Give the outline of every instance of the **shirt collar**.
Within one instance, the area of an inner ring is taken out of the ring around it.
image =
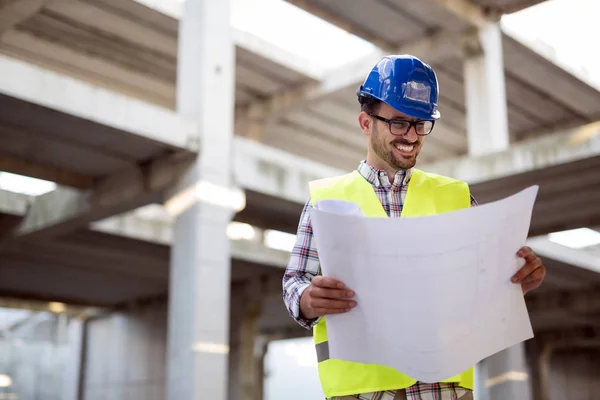
[[[387,172],[373,167],[364,160],[359,163],[358,171],[368,182],[377,187],[386,187],[388,188],[392,186],[401,187],[408,185],[414,168],[407,170],[400,170],[395,174],[393,186],[390,182]]]

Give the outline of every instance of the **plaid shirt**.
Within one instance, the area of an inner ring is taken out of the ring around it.
[[[312,278],[320,273],[318,253],[313,238],[310,216],[311,200],[309,199],[306,203],[301,215],[297,233],[296,242],[283,278],[283,292],[284,302],[291,316],[304,328],[311,329],[321,319],[307,320],[300,316],[300,298],[303,292],[310,284]],[[363,160],[358,167],[359,173],[372,185],[387,215],[392,218],[397,218],[401,216],[409,181],[413,170],[401,170],[397,172],[391,185],[387,172],[373,168]],[[431,384],[417,383],[413,386],[406,389],[407,400],[456,400],[468,391],[452,383],[437,383]],[[395,392],[393,391],[375,393],[357,394],[356,398],[366,400],[393,400]],[[476,201],[471,197],[472,206],[477,205]]]

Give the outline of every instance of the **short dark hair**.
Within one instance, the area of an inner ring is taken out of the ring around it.
[[[358,99],[360,106],[361,111],[371,115],[375,113],[380,109],[381,101],[371,96],[367,95],[358,95]]]

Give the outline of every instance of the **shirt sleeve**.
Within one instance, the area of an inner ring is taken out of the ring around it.
[[[309,320],[302,318],[300,314],[300,299],[303,293],[309,286],[313,277],[317,276],[320,272],[320,267],[318,255],[314,240],[310,217],[310,211],[312,207],[312,203],[310,198],[306,203],[302,211],[297,231],[296,241],[291,254],[290,259],[285,271],[282,284],[283,288],[283,299],[286,307],[291,317],[303,327],[309,329],[318,323],[320,318]]]

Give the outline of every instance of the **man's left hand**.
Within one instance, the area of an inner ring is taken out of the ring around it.
[[[520,283],[524,294],[540,286],[546,274],[546,269],[541,260],[530,247],[522,247],[517,254],[519,257],[524,258],[526,263],[513,277],[511,281],[514,283]]]

